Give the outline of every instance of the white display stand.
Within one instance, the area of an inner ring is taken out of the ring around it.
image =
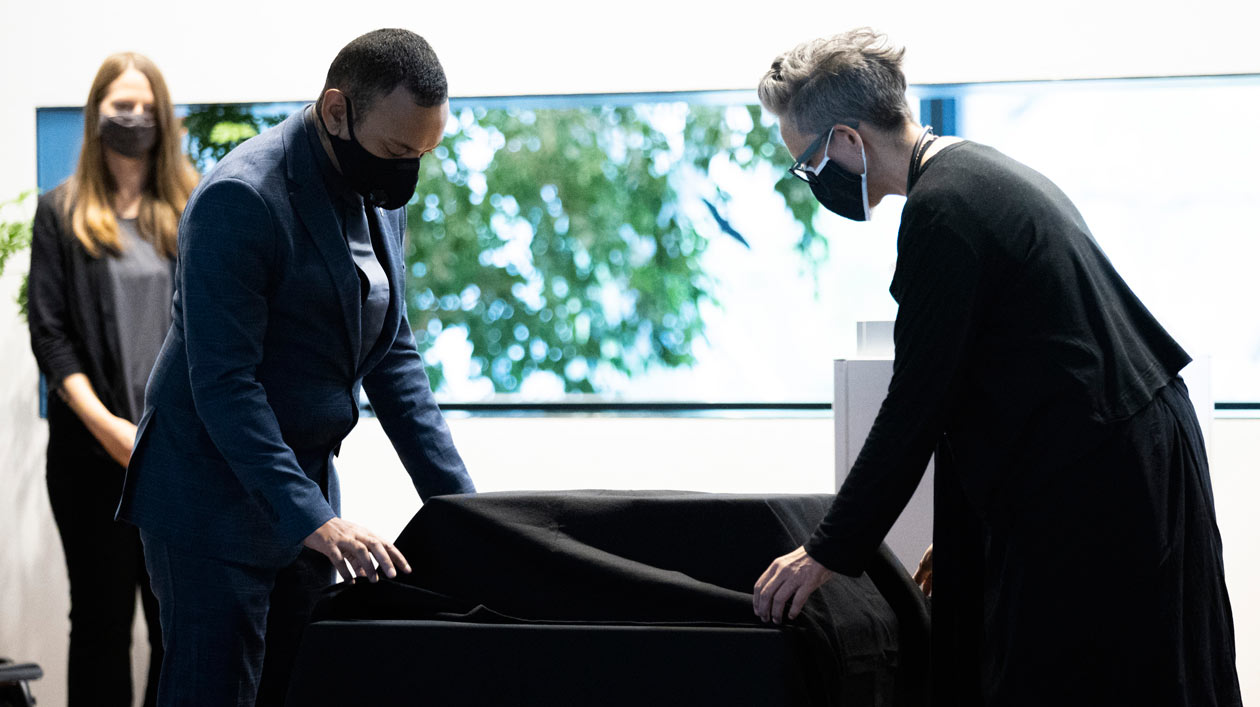
[[[856,459],[885,397],[892,374],[892,361],[887,359],[865,359],[861,360],[838,360],[834,362],[835,383],[834,418],[835,422],[836,456],[835,478],[837,491]],[[909,503],[885,538],[886,543],[912,574],[924,551],[931,542],[932,535],[934,466],[930,461],[924,476]]]
[[[1191,353],[1193,359],[1180,374],[1185,382],[1203,434],[1207,453],[1211,462],[1213,436],[1212,431],[1215,414],[1215,404],[1213,392],[1210,356],[1197,356]]]

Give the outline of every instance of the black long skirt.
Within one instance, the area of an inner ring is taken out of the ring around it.
[[[934,707],[1069,705],[1074,707],[1123,705],[1209,707],[1242,705],[1235,663],[1234,632],[1203,439],[1183,382],[1178,378],[1161,390],[1146,408],[1121,425],[1088,457],[1054,475],[1000,527],[978,517],[961,493],[958,469],[946,453],[938,451],[935,495],[932,691]]]

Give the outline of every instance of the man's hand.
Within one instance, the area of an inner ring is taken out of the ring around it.
[[[396,577],[396,567],[404,573],[411,573],[411,568],[400,551],[365,528],[339,518],[333,517],[303,541],[304,546],[315,550],[328,557],[343,579],[352,583],[357,575],[372,582],[378,582],[378,572],[389,578]]]
[[[922,558],[914,575],[913,579],[919,586],[925,595],[930,597],[932,593],[933,579],[933,545],[930,543]]]
[[[756,582],[754,589],[754,611],[764,622],[772,621],[777,624],[783,621],[784,608],[791,602],[786,618],[795,619],[800,613],[808,597],[835,574],[807,554],[803,546],[791,552],[776,559]]]

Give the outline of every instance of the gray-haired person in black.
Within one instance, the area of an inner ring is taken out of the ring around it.
[[[932,692],[934,705],[1168,705],[1201,707],[1240,704],[1231,615],[1203,439],[1179,373],[1190,359],[1133,294],[1106,258],[1071,201],[1044,176],[991,148],[953,138],[936,138],[913,120],[906,102],[900,50],[865,28],[804,44],[776,59],[758,89],[762,104],[781,119],[782,139],[798,161],[793,168],[827,209],[861,222],[885,194],[906,194],[891,292],[898,302],[893,379],[871,432],[826,518],[803,547],[774,561],[755,585],[754,611],[765,620],[793,619],[811,593],[835,573],[858,575],[916,488],[933,451],[936,455],[934,543],[918,576],[933,595]]]
[[[172,279],[177,220],[198,177],[182,152],[169,94],[158,69],[142,55],[123,53],[107,57],[96,75],[84,110],[85,136],[77,170],[69,180],[40,197],[34,221],[29,296],[29,321],[32,349],[49,388],[48,415],[47,482],[52,509],[62,541],[70,583],[70,631],[68,705],[132,706],[131,642],[137,587],[141,593],[150,646],[149,676],[143,704],[153,706],[164,653],[157,609],[136,528],[113,521],[144,402],[144,388],[171,321]]]

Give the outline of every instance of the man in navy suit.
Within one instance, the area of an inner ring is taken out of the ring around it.
[[[415,192],[420,158],[441,143],[449,110],[445,73],[427,41],[407,30],[379,30],[355,39],[334,58],[320,100],[239,147],[219,163],[191,196],[181,224],[173,323],[152,376],[117,517],[140,527],[167,650],[159,684],[160,705],[282,704],[300,636],[319,590],[334,580],[333,567],[347,580],[411,571],[398,549],[367,529],[339,518],[338,482],[332,459],[356,421],[362,387],[422,498],[475,490],[434,401],[406,315],[403,244],[407,202]]]

